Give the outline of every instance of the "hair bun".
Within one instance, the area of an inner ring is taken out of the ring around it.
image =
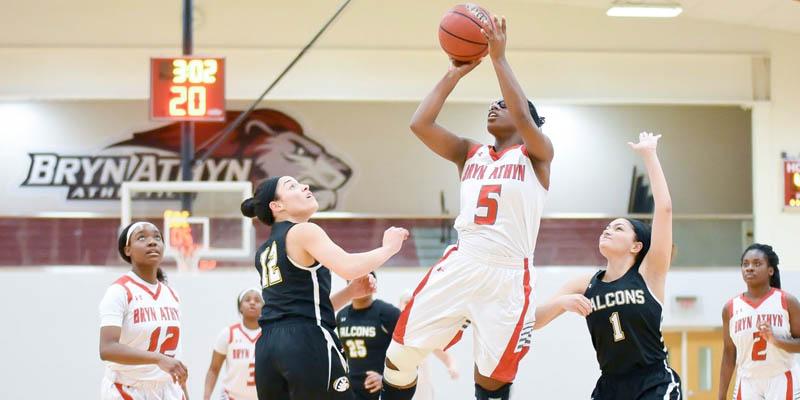
[[[249,218],[254,218],[256,215],[256,207],[255,203],[256,203],[255,199],[251,197],[247,199],[242,202],[240,208],[243,215]]]

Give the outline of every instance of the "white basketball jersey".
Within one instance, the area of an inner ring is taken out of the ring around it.
[[[760,324],[768,324],[772,326],[773,335],[777,338],[791,338],[787,299],[783,291],[773,287],[766,296],[759,301],[754,302],[741,295],[730,300],[727,304],[730,316],[729,327],[729,334],[736,347],[737,353],[736,365],[739,377],[752,378],[765,378],[782,374],[791,369],[794,361],[794,355],[774,346],[762,339],[758,333]]]
[[[225,355],[225,371],[223,377],[223,388],[227,398],[237,400],[257,400],[257,396],[254,376],[255,366],[255,344],[261,334],[260,328],[251,331],[239,322],[222,330],[213,349],[218,353]]]
[[[460,194],[460,212],[455,222],[455,227],[459,237],[459,247],[491,256],[497,256],[511,258],[531,258],[534,250],[547,191],[539,182],[524,145],[516,145],[497,154],[492,146],[485,145],[472,147],[462,171]]]
[[[100,305],[101,326],[121,326],[120,343],[139,350],[159,352],[168,356],[180,358],[181,351],[180,340],[180,321],[179,300],[175,292],[165,284],[160,283],[153,285],[143,280],[132,272],[128,272],[108,288]],[[106,376],[112,382],[129,385],[142,381],[171,381],[171,377],[156,365],[125,365],[106,361]]]

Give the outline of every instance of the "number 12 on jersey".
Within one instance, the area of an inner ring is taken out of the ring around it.
[[[277,264],[277,249],[276,242],[273,242],[269,250],[262,252],[260,257],[261,271],[261,277],[262,289],[282,282],[282,276],[279,268]]]
[[[502,185],[483,185],[481,188],[477,202],[477,208],[486,208],[486,215],[484,216],[474,215],[474,223],[480,225],[493,225],[496,221],[498,210],[498,203],[501,193]]]

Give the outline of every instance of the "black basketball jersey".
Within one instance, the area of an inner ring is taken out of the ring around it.
[[[259,321],[262,327],[267,324],[287,318],[301,317],[310,319],[329,329],[335,329],[335,320],[333,308],[330,299],[331,275],[328,269],[316,262],[310,267],[296,265],[286,254],[286,237],[288,232],[295,224],[287,220],[273,224],[270,238],[260,246],[255,255],[255,265],[261,277],[262,295],[265,303]]]
[[[652,295],[636,265],[616,281],[602,282],[606,270],[601,270],[593,276],[584,294],[591,302],[593,311],[587,317],[587,323],[602,374],[624,374],[649,365],[666,360],[667,355],[661,331],[662,307],[658,300]]]
[[[374,300],[371,306],[365,309],[354,309],[351,304],[337,313],[337,329],[339,338],[343,344],[350,369],[350,376],[354,383],[353,388],[359,398],[378,399],[380,393],[369,394],[363,386],[367,371],[374,371],[383,375],[386,352],[391,341],[393,332],[400,315],[400,310],[392,305],[380,300]]]

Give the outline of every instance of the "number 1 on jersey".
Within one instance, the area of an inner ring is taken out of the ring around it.
[[[496,221],[498,210],[498,202],[501,191],[502,185],[483,185],[481,188],[477,204],[477,208],[486,208],[486,216],[475,215],[474,222],[479,225],[493,225]],[[496,194],[493,198],[489,195]]]
[[[609,318],[610,322],[612,326],[614,342],[618,342],[625,339],[625,335],[623,331],[621,326],[619,314],[618,312],[614,312]]]

